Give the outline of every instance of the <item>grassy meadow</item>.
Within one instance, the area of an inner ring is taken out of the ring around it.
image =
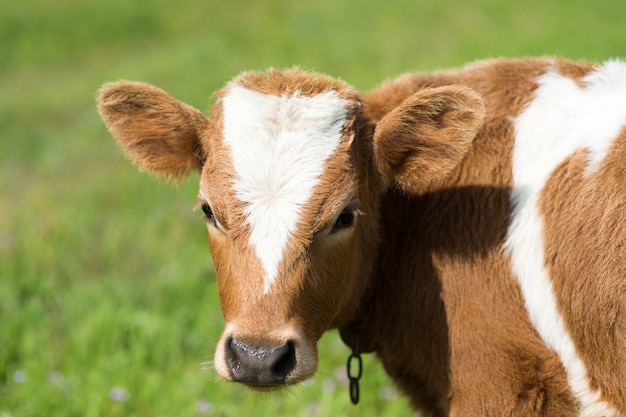
[[[141,80],[158,85],[176,97],[204,110],[209,109],[211,93],[243,70],[296,65],[341,77],[359,89],[371,89],[383,80],[404,72],[456,66],[478,59],[502,56],[557,55],[578,59],[601,60],[626,55],[625,5],[621,0],[427,1],[391,0],[320,0],[305,2],[290,0],[133,0],[19,0],[0,3],[0,417],[195,416],[412,416],[405,399],[399,397],[378,363],[370,356],[365,358],[361,405],[350,405],[343,369],[349,353],[332,331],[320,343],[320,369],[315,379],[285,392],[261,394],[219,381],[210,364],[222,323],[204,225],[194,208],[197,177],[175,186],[139,173],[126,161],[96,113],[94,94],[103,82],[121,79]]]

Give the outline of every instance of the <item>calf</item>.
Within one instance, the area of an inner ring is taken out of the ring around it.
[[[225,325],[216,349],[215,368],[222,378],[262,389],[281,387],[310,378],[317,368],[317,342],[326,329],[337,328],[356,352],[375,352],[399,388],[409,396],[413,406],[430,415],[600,416],[626,414],[626,187],[626,63],[613,61],[598,65],[554,59],[480,61],[457,71],[404,75],[364,95],[339,80],[297,69],[243,73],[219,91],[210,117],[147,84],[122,82],[104,85],[97,100],[101,116],[131,160],[141,168],[177,180],[193,169],[200,170],[198,205],[205,215]]]

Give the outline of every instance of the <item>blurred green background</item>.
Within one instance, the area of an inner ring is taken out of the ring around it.
[[[0,416],[266,416],[274,413],[289,416],[413,416],[373,358],[367,357],[361,405],[350,405],[343,370],[348,351],[331,331],[320,345],[321,365],[316,379],[286,392],[262,395],[217,380],[210,363],[222,323],[204,228],[198,213],[192,212],[196,193],[196,177],[176,187],[138,173],[122,155],[97,115],[93,94],[103,82],[121,79],[144,80],[205,111],[211,106],[210,94],[243,70],[297,65],[338,76],[364,91],[399,73],[456,66],[479,59],[503,56],[552,55],[597,61],[626,55],[625,4],[620,0],[429,1],[320,0],[304,2],[292,0],[164,0],[156,1],[134,0],[24,0],[0,3]]]

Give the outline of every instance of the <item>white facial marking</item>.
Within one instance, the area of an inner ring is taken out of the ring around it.
[[[613,415],[617,413],[608,404],[600,399],[600,393],[590,388],[586,369],[567,330],[558,309],[549,274],[544,264],[543,235],[543,220],[539,212],[538,204],[542,190],[550,175],[561,162],[579,149],[587,149],[590,153],[589,166],[585,174],[592,176],[626,121],[626,63],[612,60],[585,77],[581,87],[571,79],[550,71],[539,79],[535,97],[526,110],[514,120],[516,134],[513,163],[514,187],[510,196],[514,206],[513,216],[506,243],[506,247],[512,257],[513,268],[521,286],[531,320],[546,344],[559,355],[567,372],[571,387],[581,404],[581,415]]]
[[[235,85],[222,100],[224,119],[224,142],[231,148],[236,177],[233,183],[237,198],[247,204],[244,213],[251,229],[250,244],[255,250],[265,269],[264,290],[266,294],[275,279],[287,244],[299,221],[301,209],[308,201],[323,172],[326,161],[339,145],[347,115],[347,102],[339,97],[335,91],[330,91],[311,97],[304,97],[297,93],[291,96],[280,96],[266,95]]]

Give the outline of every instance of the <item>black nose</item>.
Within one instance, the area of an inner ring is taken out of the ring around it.
[[[273,386],[285,384],[287,376],[292,372],[296,364],[296,357],[295,346],[293,342],[289,341],[282,345],[278,346],[267,346],[255,345],[239,340],[232,338],[226,343],[226,358],[229,366],[233,381],[250,385],[265,386]]]

